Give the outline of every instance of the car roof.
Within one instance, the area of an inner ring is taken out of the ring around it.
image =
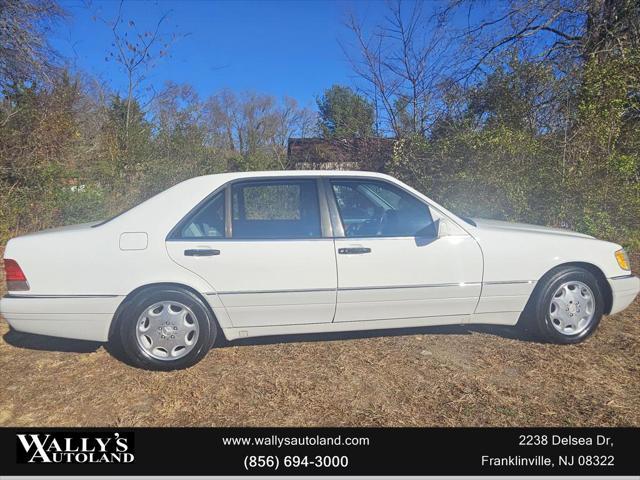
[[[388,175],[376,172],[351,170],[273,170],[271,171],[260,171],[232,172],[208,175],[195,178],[201,178],[205,177],[211,179],[224,177],[226,181],[238,178],[280,177],[319,176],[361,176],[383,178],[389,178]]]
[[[174,186],[177,189],[205,187],[218,186],[232,181],[245,179],[276,178],[319,177],[359,177],[385,179],[397,182],[394,178],[382,173],[367,171],[343,170],[275,170],[273,171],[259,171],[233,172],[214,174],[194,177],[186,180]]]

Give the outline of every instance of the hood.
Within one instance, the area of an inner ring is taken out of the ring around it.
[[[477,218],[473,218],[472,220],[479,229],[521,231],[535,233],[550,234],[592,239],[595,237],[565,229],[541,226],[537,225],[521,223],[515,223],[503,221]]]

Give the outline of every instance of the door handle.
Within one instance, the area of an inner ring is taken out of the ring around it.
[[[220,255],[220,250],[214,249],[188,249],[184,251],[184,255],[187,256],[213,256]]]
[[[351,247],[347,248],[339,248],[338,251],[339,254],[362,254],[371,253],[371,249],[366,247]]]

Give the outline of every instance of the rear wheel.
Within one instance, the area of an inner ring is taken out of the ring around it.
[[[154,287],[139,293],[129,304],[122,314],[119,326],[119,337],[123,352],[132,365],[153,370],[170,370],[186,368],[195,364],[204,357],[215,340],[217,333],[216,324],[209,310],[198,296],[185,289],[174,287]]]
[[[604,300],[596,279],[591,272],[579,267],[564,267],[551,272],[543,279],[534,301],[531,321],[537,331],[544,340],[555,343],[568,344],[579,343],[591,335],[596,329],[603,314]]]

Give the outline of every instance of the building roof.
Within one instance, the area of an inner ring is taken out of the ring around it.
[[[318,138],[290,138],[288,145],[288,158],[291,165],[297,169],[363,169],[375,171],[383,171],[385,164],[392,158],[395,139],[373,137],[369,138],[328,139]]]

